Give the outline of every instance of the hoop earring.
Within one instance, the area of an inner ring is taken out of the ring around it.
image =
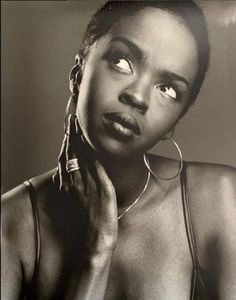
[[[154,178],[164,180],[171,180],[175,178],[180,175],[181,172],[183,168],[183,156],[179,146],[178,145],[174,139],[170,137],[166,137],[166,139],[170,140],[172,143],[176,148],[179,154],[180,158],[179,170],[178,170],[177,174],[169,178],[164,178],[153,172],[150,166],[150,163],[145,153],[143,156],[143,157],[145,165],[149,171],[154,177]]]

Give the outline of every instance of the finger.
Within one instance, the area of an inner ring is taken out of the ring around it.
[[[106,210],[104,217],[110,220],[110,218],[114,220],[118,219],[117,218],[117,206],[116,195],[114,187],[112,182],[108,176],[106,171],[102,165],[97,159],[94,164],[95,168],[98,186],[98,191],[100,195],[100,198],[102,202],[101,207]]]
[[[65,152],[67,141],[67,133],[65,133],[62,143],[61,149],[58,157],[58,161],[59,161],[61,162],[64,158],[65,160]]]
[[[100,187],[103,191],[103,192],[112,193],[114,192],[114,188],[113,184],[106,171],[102,164],[98,161],[100,160],[95,160],[94,163],[95,176],[97,177],[97,180]]]
[[[66,171],[66,149],[67,145],[68,135],[65,133],[63,140],[61,150],[58,159],[58,174],[59,184],[59,188],[61,191],[64,190],[68,191],[69,181],[69,175]]]
[[[95,180],[91,173],[91,171],[88,165],[84,165],[83,170],[83,171],[82,175],[84,183],[84,192],[88,199],[92,201],[94,197],[94,195],[96,195],[98,194],[97,189],[97,185]]]
[[[56,174],[54,177],[54,181],[58,186],[60,191],[64,190],[68,191],[70,183],[69,184],[70,177],[66,170],[66,162],[67,160],[66,155],[66,151],[68,140],[69,128],[69,124],[67,121],[67,126],[65,130],[65,133],[61,148],[60,153],[58,157],[58,169]],[[81,130],[77,118],[76,120],[76,131],[77,133],[81,132]]]
[[[68,136],[66,146],[66,159],[68,167],[69,165],[68,163],[75,159],[78,159],[78,164],[79,164],[78,169],[74,169],[68,170],[70,177],[71,181],[70,184],[72,191],[82,193],[84,192],[84,186],[83,182],[80,168],[81,168],[79,160],[76,155],[74,150],[76,139],[78,139],[77,130],[77,119],[76,115],[69,115],[68,122]],[[75,167],[76,165],[77,163],[75,163]]]

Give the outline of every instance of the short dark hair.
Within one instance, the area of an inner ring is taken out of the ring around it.
[[[185,114],[188,109],[194,102],[199,92],[205,77],[206,72],[209,64],[209,44],[208,33],[205,18],[201,9],[192,0],[178,1],[158,0],[154,1],[144,0],[119,0],[115,1],[107,1],[92,17],[87,27],[79,53],[81,59],[85,60],[89,52],[90,46],[94,44],[97,40],[109,32],[116,22],[117,23],[121,17],[126,16],[133,15],[139,11],[147,7],[153,7],[165,10],[179,17],[183,20],[185,25],[192,33],[196,41],[198,50],[198,72],[192,89],[191,98],[185,108],[181,116]]]

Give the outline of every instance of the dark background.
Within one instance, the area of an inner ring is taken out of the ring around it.
[[[11,188],[28,178],[46,171],[56,166],[57,158],[63,134],[64,112],[69,95],[68,82],[68,75],[81,41],[81,37],[90,16],[103,1],[2,1],[2,111],[2,192]],[[214,162],[236,166],[236,35],[236,1],[199,1],[207,15],[212,52],[210,70],[196,104],[178,125],[176,130],[175,137],[181,148],[185,159],[190,160]],[[165,143],[165,147],[156,147],[152,150],[159,154],[159,148],[167,155],[177,157],[174,147]]]

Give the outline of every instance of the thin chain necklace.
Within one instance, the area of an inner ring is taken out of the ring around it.
[[[119,215],[117,219],[119,220],[127,213],[128,213],[129,210],[139,201],[145,192],[148,186],[150,179],[150,173],[151,175],[149,168],[148,170],[147,179],[143,189],[139,195],[133,202],[133,203],[124,210],[124,212]],[[144,163],[146,158],[147,161],[148,159],[144,153]],[[145,165],[146,167],[146,164]]]

